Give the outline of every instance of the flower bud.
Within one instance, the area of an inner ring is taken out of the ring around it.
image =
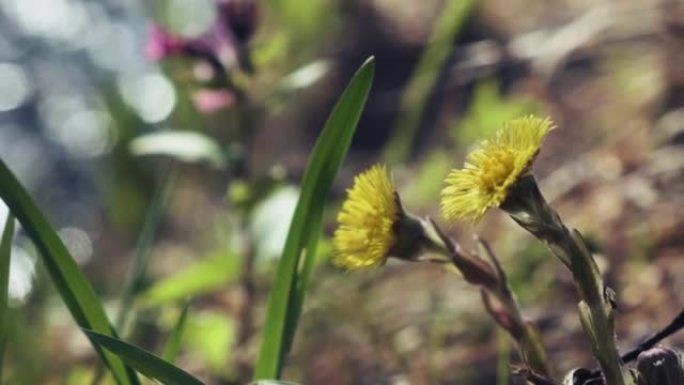
[[[246,43],[253,35],[256,29],[259,14],[256,2],[255,0],[223,0],[219,2],[219,15],[226,24],[227,28],[231,31],[236,40],[240,43]]]
[[[684,372],[681,358],[677,352],[671,349],[660,347],[656,347],[643,352],[637,357],[638,385],[684,385]]]
[[[567,374],[563,380],[563,385],[592,385],[597,384],[602,384],[602,378],[594,376],[591,371],[585,368],[577,368],[572,370]]]

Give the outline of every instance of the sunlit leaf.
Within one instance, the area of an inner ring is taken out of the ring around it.
[[[230,362],[231,349],[234,345],[236,338],[236,323],[234,318],[227,314],[219,312],[208,311],[194,312],[188,323],[185,340],[188,350],[192,351],[201,357],[203,362],[210,368],[216,371],[221,371],[226,367],[226,363]]]
[[[147,290],[140,295],[142,304],[148,306],[161,304],[165,302],[181,300],[214,291],[236,280],[239,275],[242,262],[241,258],[234,255],[220,255],[201,261],[183,269],[171,276],[158,281]]]
[[[163,131],[140,136],[131,141],[130,146],[130,151],[135,155],[160,155],[169,156],[182,161],[189,162],[196,162],[205,161],[214,167],[219,168],[225,166],[226,162],[225,156],[220,146],[212,139],[207,136],[196,132],[188,131]]]
[[[325,60],[316,60],[296,70],[283,78],[279,86],[280,91],[286,92],[290,92],[309,87],[325,76],[329,71],[331,66],[329,62]]]
[[[374,75],[374,60],[370,57],[356,73],[334,107],[313,149],[302,182],[301,192],[282,255],[278,265],[276,276],[268,307],[262,344],[255,372],[255,379],[270,379],[279,378],[284,359],[293,339],[312,267],[315,261],[316,248],[321,229],[323,209],[330,187],[346,155],[369,93]]]

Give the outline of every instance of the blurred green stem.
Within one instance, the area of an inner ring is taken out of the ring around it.
[[[242,304],[238,312],[238,326],[235,350],[240,351],[247,351],[250,339],[253,334],[254,313],[257,298],[255,274],[256,254],[256,247],[251,231],[249,219],[254,205],[249,205],[243,210],[239,210],[240,230],[245,240],[244,260],[240,278],[240,283],[243,299]],[[252,152],[253,140],[256,133],[257,120],[254,103],[246,89],[238,89],[236,104],[238,119],[237,144],[241,149],[233,169],[234,178],[246,181],[249,185],[250,191],[254,188],[255,180],[253,176],[249,157]],[[250,47],[241,43],[238,47],[238,57],[241,66],[250,77],[255,76],[255,69],[252,65]],[[235,363],[238,369],[238,377],[241,382],[248,382],[251,377],[253,369],[253,361],[242,359]]]
[[[233,81],[230,70],[216,57],[199,50],[191,53],[205,60],[215,71],[218,77],[218,85],[233,93],[236,101],[235,106],[237,117],[237,130],[233,131],[227,128],[226,132],[235,132],[234,136],[229,137],[225,146],[225,153],[227,158],[232,160],[229,170],[231,177],[231,182],[243,181],[251,185],[254,181],[252,175],[249,157],[252,152],[253,139],[256,132],[256,121],[255,106],[248,91],[244,86]],[[240,282],[244,299],[238,315],[239,322],[238,326],[236,350],[245,349],[252,334],[254,303],[256,299],[254,272],[254,267],[256,255],[249,227],[249,220],[252,204],[242,210],[234,211],[239,215],[240,231],[247,240],[243,266]],[[237,56],[239,64],[250,80],[255,76],[256,70],[252,63],[250,47],[240,42],[237,47]],[[253,364],[245,362],[237,362],[238,369],[241,382],[248,382]]]
[[[509,385],[510,358],[510,343],[508,338],[505,334],[502,329],[498,329],[497,336],[498,347],[497,352],[497,379],[496,381],[497,385]]]
[[[591,342],[594,355],[599,362],[607,385],[625,385],[625,379],[621,365],[621,361],[615,342],[613,311],[609,300],[604,297],[604,285],[596,263],[585,242],[577,230],[567,228],[556,212],[545,201],[532,175],[525,175],[513,186],[501,208],[510,214],[515,221],[546,244],[549,248],[571,271],[581,298],[579,305],[580,318],[583,327]]]
[[[123,330],[131,313],[135,297],[144,284],[152,246],[156,232],[173,186],[178,172],[178,164],[174,162],[168,167],[157,188],[153,197],[145,218],[138,240],[132,266],[122,292],[120,311],[117,318],[116,325],[117,330]],[[122,335],[127,334],[122,331]]]
[[[177,320],[164,346],[162,356],[165,360],[171,363],[174,363],[180,351],[186,327],[188,314],[190,306],[190,301],[186,301],[181,310]]]
[[[445,64],[453,51],[452,47],[458,33],[465,23],[476,0],[446,0],[424,51],[406,87],[401,100],[392,135],[384,151],[383,157],[390,163],[402,162],[410,155],[411,145],[415,140],[427,101],[431,91],[434,87]]]
[[[249,231],[247,220],[248,215],[246,213],[242,219],[242,231],[247,240],[247,250],[245,250],[244,261],[242,268],[240,279],[240,283],[243,299],[238,316],[238,323],[237,338],[235,346],[235,350],[246,350],[250,339],[253,333],[253,329],[254,309],[256,305],[256,286],[255,275],[256,249],[251,235]],[[241,381],[246,383],[251,376],[253,365],[252,361],[239,360],[236,364],[238,371],[238,375]]]

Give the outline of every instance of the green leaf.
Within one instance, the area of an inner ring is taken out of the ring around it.
[[[329,72],[331,65],[329,61],[320,59],[307,64],[284,77],[278,86],[278,91],[286,94],[309,87],[321,79]]]
[[[172,363],[174,362],[177,356],[180,351],[182,339],[184,334],[190,302],[188,301],[183,307],[175,325],[163,350],[162,357],[166,360]]]
[[[150,306],[159,305],[171,301],[176,301],[214,291],[237,279],[240,273],[242,260],[234,255],[221,253],[220,255],[198,262],[169,277],[159,281],[139,296],[143,306]]]
[[[303,179],[300,195],[281,258],[279,262],[273,290],[269,301],[263,339],[255,373],[255,379],[270,379],[279,378],[285,356],[293,338],[316,253],[316,246],[321,230],[323,208],[331,185],[346,155],[369,93],[374,73],[374,58],[369,58],[356,73],[334,107],[313,149]]]
[[[10,259],[12,240],[14,232],[14,219],[12,215],[8,215],[5,224],[0,245],[0,383],[2,383],[2,365],[8,328],[8,297],[9,281]]]
[[[16,178],[1,159],[0,162],[0,196],[19,221],[40,252],[44,264],[59,293],[76,322],[81,327],[92,329],[107,335],[115,336],[115,331],[112,327],[100,302],[92,287],[85,277],[59,237]],[[110,369],[117,382],[122,385],[140,384],[134,372],[125,366],[122,361],[112,354],[104,352],[95,344],[95,349]]]
[[[91,330],[83,329],[90,339],[104,348],[120,357],[122,360],[142,374],[149,378],[155,379],[167,385],[203,385],[203,383],[188,373],[172,364],[153,354],[137,347],[115,338],[98,333]]]

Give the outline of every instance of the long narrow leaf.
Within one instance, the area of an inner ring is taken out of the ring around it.
[[[298,277],[294,290],[292,303],[288,310],[286,324],[286,329],[292,331],[286,337],[284,348],[285,353],[290,350],[294,337],[294,332],[297,326],[299,316],[302,310],[310,276],[314,266],[316,249],[319,235],[322,229],[322,216],[320,216],[313,221],[308,225],[309,230],[313,236],[310,236],[306,249],[306,256]]]
[[[370,90],[374,72],[374,58],[369,58],[356,73],[334,107],[315,145],[303,178],[301,193],[289,231],[283,253],[279,262],[273,290],[269,302],[263,340],[255,372],[255,379],[275,379],[279,378],[285,356],[293,337],[301,308],[311,265],[320,231],[320,225],[324,204],[331,185],[342,162],[345,158]],[[300,273],[299,266],[305,266]]]
[[[84,329],[83,331],[96,343],[105,349],[115,354],[132,367],[145,376],[159,381],[167,385],[203,385],[203,383],[188,373],[159,357],[151,353],[132,345],[118,339],[95,332],[91,330]]]
[[[189,310],[190,303],[189,301],[184,304],[178,319],[173,329],[163,350],[162,357],[166,360],[172,363],[174,362],[181,348],[181,344],[185,329],[188,312]]]
[[[8,298],[9,280],[11,245],[14,232],[14,219],[12,215],[8,215],[0,242],[0,383],[2,383],[3,361],[5,346],[7,335]]]
[[[44,264],[59,293],[76,322],[79,326],[95,330],[111,336],[115,333],[97,296],[89,283],[57,234],[40,211],[17,179],[7,167],[4,162],[0,159],[0,196],[19,221],[40,252]],[[138,380],[134,372],[125,366],[122,361],[113,355],[102,351],[98,346],[94,345],[95,349],[110,369],[117,382],[122,385],[139,384]]]

